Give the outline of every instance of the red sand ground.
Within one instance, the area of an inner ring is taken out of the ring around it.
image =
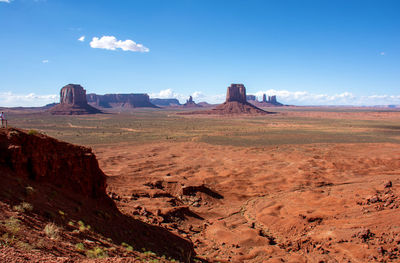
[[[96,148],[101,169],[108,175],[109,193],[123,212],[154,224],[163,226],[194,241],[196,252],[212,261],[251,262],[366,262],[384,261],[389,262],[399,261],[400,237],[400,151],[397,144],[324,144],[276,146],[257,148],[245,148],[226,146],[214,146],[202,143],[188,142],[184,143],[160,143],[140,146],[118,145]],[[384,187],[387,181],[392,181],[393,187]]]

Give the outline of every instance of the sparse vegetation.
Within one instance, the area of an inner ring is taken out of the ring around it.
[[[86,256],[89,258],[104,258],[108,257],[107,253],[100,247],[96,247],[90,250],[86,251]]]
[[[78,221],[78,225],[79,229],[80,232],[89,231],[90,231],[91,227],[90,225],[85,225],[83,221],[79,220],[81,221]]]
[[[36,130],[32,129],[28,131],[28,135],[36,135],[40,133]]]
[[[75,248],[79,251],[84,251],[85,249],[85,247],[83,243],[77,243],[75,246]]]
[[[13,217],[10,218],[1,222],[4,226],[7,232],[2,235],[0,239],[0,243],[5,246],[9,246],[15,243],[17,233],[20,231],[20,221],[17,219]]]
[[[49,237],[53,239],[57,239],[59,235],[59,227],[53,223],[49,223],[45,226],[44,230],[45,234]]]
[[[22,213],[26,211],[31,211],[33,210],[33,206],[29,203],[25,202],[22,202],[21,204],[14,206],[13,205],[13,210],[18,212]]]

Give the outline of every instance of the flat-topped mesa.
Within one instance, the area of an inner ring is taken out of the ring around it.
[[[235,101],[243,103],[246,103],[246,90],[243,84],[231,84],[227,89],[227,91],[226,102],[230,102]]]
[[[252,101],[256,101],[256,96],[254,95],[246,95],[246,97],[247,101],[251,100]]]
[[[148,94],[136,94],[133,93],[129,94],[107,94],[103,95],[93,94],[88,94],[86,97],[88,101],[91,105],[106,108],[127,108],[148,107],[157,108],[157,106],[151,103]]]
[[[61,89],[60,94],[60,103],[62,104],[77,105],[85,105],[87,104],[86,95],[86,91],[81,85],[75,84],[68,84]]]

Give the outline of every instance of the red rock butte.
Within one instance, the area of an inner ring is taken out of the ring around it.
[[[242,84],[231,84],[227,89],[227,94],[225,103],[219,105],[215,108],[211,110],[205,111],[198,111],[186,113],[180,113],[183,114],[199,114],[222,115],[240,115],[244,114],[249,115],[263,115],[271,113],[263,110],[247,102],[246,97],[246,87]]]
[[[49,110],[50,113],[54,115],[75,115],[92,114],[101,113],[101,111],[91,106],[87,103],[86,94],[86,90],[81,86],[77,84],[68,84],[61,89],[60,94],[60,103]]]

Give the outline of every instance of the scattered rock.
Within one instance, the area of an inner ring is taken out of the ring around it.
[[[384,187],[387,188],[393,187],[392,186],[392,182],[391,181],[387,181],[384,183]]]

